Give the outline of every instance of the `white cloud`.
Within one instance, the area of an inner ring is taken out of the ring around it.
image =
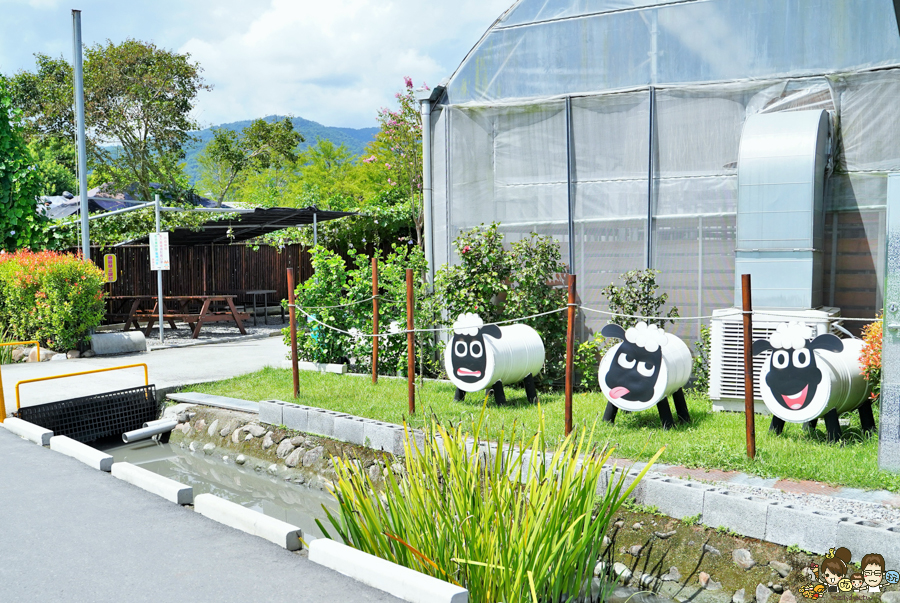
[[[202,65],[208,82],[214,85],[214,91],[200,96],[198,118],[207,125],[271,114],[291,113],[329,125],[360,127],[374,125],[377,110],[392,103],[394,93],[402,87],[404,76],[411,76],[418,87],[424,80],[431,86],[450,74],[497,16],[509,7],[510,0],[462,0],[456,3],[431,3],[411,1],[335,0],[328,2],[273,0],[268,9],[243,21],[234,15],[208,14],[207,18],[223,21],[223,30],[207,27],[180,46]]]

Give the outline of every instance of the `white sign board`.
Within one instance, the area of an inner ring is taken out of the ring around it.
[[[162,232],[160,233],[151,233],[149,241],[150,253],[151,270],[170,270],[169,247],[168,239],[169,237],[169,232]]]

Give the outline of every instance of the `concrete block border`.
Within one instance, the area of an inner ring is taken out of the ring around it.
[[[113,464],[113,456],[65,436],[52,436],[49,442],[50,449],[60,453],[74,458],[91,467],[101,471],[109,472]]]
[[[370,586],[412,603],[468,603],[468,591],[460,587],[358,550],[328,539],[321,538],[309,543],[309,560],[329,568]]]
[[[9,431],[19,436],[42,446],[49,446],[50,440],[54,435],[53,432],[42,427],[26,421],[13,417],[7,417],[1,425]]]
[[[127,462],[117,462],[112,465],[111,472],[113,476],[159,496],[171,502],[181,505],[193,504],[193,489],[178,482]]]
[[[252,535],[260,537],[291,551],[295,551],[301,549],[302,530],[295,526],[211,494],[205,493],[196,496],[194,500],[194,510],[202,515],[220,523]]]

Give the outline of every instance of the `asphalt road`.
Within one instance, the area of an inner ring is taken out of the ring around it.
[[[246,603],[256,601],[367,602],[400,600],[359,583],[268,542],[227,527],[71,459],[0,429],[0,584],[0,601],[12,603],[45,601],[86,602],[187,602]]]

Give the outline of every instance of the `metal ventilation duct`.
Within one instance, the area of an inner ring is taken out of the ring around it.
[[[807,309],[822,306],[824,206],[824,186],[827,162],[831,147],[831,121],[827,110],[812,110],[753,115],[746,120],[742,133],[738,164],[738,205],[735,262],[735,307],[741,307],[741,274],[751,274],[754,307]]]

